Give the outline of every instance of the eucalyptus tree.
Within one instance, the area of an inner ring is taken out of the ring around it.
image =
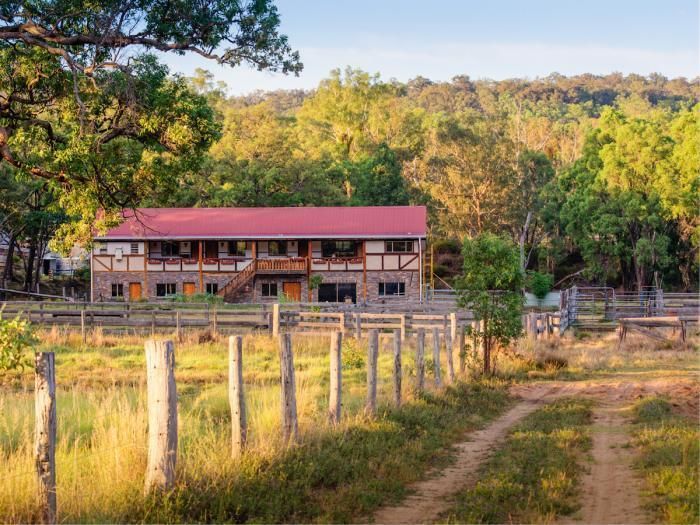
[[[156,54],[193,54],[232,68],[246,63],[258,69],[298,74],[302,67],[298,54],[290,48],[286,36],[279,33],[280,17],[271,0],[183,0],[168,2],[157,0],[31,0],[3,2],[0,6],[0,162],[31,177],[47,181],[47,189],[57,193],[60,204],[74,219],[60,237],[69,245],[77,238],[89,238],[92,225],[103,226],[115,219],[119,210],[134,206],[154,188],[175,184],[179,173],[196,167],[213,141],[219,137],[219,127],[205,98],[193,92],[183,78],[171,77]]]

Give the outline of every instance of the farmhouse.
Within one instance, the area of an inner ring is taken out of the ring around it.
[[[392,207],[187,208],[147,208],[125,213],[125,219],[119,226],[96,238],[91,256],[92,300],[130,300],[166,298],[178,294],[210,293],[222,296],[226,302],[274,302],[283,296],[291,301],[340,302],[421,301],[426,232],[426,208],[421,206]]]

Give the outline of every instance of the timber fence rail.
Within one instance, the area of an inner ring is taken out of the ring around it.
[[[407,401],[403,395],[410,391],[419,393],[426,388],[424,358],[426,334],[432,339],[432,384],[437,388],[466,377],[464,370],[453,370],[454,353],[463,354],[464,337],[458,337],[456,345],[448,331],[443,332],[436,327],[431,331],[419,329],[415,350],[403,346],[401,329],[393,330],[391,346],[379,344],[379,329],[370,329],[364,343],[367,371],[365,417],[378,417],[378,381],[390,384],[390,395],[380,403],[398,408]],[[150,339],[144,342],[147,398],[147,434],[143,442],[117,446],[95,454],[105,454],[121,448],[137,448],[147,451],[143,492],[161,497],[175,484],[178,465],[178,403],[192,393],[178,394],[175,373],[177,347],[175,341]],[[36,505],[43,524],[61,522],[57,500],[57,478],[56,447],[61,438],[58,432],[62,415],[57,408],[57,386],[61,376],[56,372],[54,352],[37,352],[35,359],[35,471],[21,472],[13,476],[35,475],[36,481]],[[242,335],[228,337],[228,353],[221,354],[228,363],[228,396],[231,415],[230,429],[221,429],[230,433],[230,455],[236,457],[246,453],[250,419],[246,399],[246,390],[250,385],[245,382],[246,355]],[[280,425],[285,446],[293,446],[301,440],[296,396],[297,392],[294,343],[297,334],[286,332],[278,335],[279,384],[281,404]],[[343,370],[342,359],[343,331],[330,332],[328,381],[326,385],[329,400],[328,415],[331,429],[341,421],[343,412],[342,393]],[[415,353],[418,372],[404,380],[405,355]],[[377,362],[380,352],[391,356],[390,372],[383,377]],[[447,363],[448,376],[441,376],[441,362]]]

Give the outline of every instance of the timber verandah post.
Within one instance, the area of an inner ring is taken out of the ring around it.
[[[199,239],[198,244],[198,260],[199,282],[199,293],[204,293],[203,274],[203,241]]]

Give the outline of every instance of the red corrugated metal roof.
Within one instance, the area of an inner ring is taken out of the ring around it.
[[[123,239],[146,238],[153,239],[254,238],[367,238],[426,237],[426,208],[422,206],[378,206],[374,207],[289,207],[267,208],[146,208],[125,212],[125,222],[96,239]]]

